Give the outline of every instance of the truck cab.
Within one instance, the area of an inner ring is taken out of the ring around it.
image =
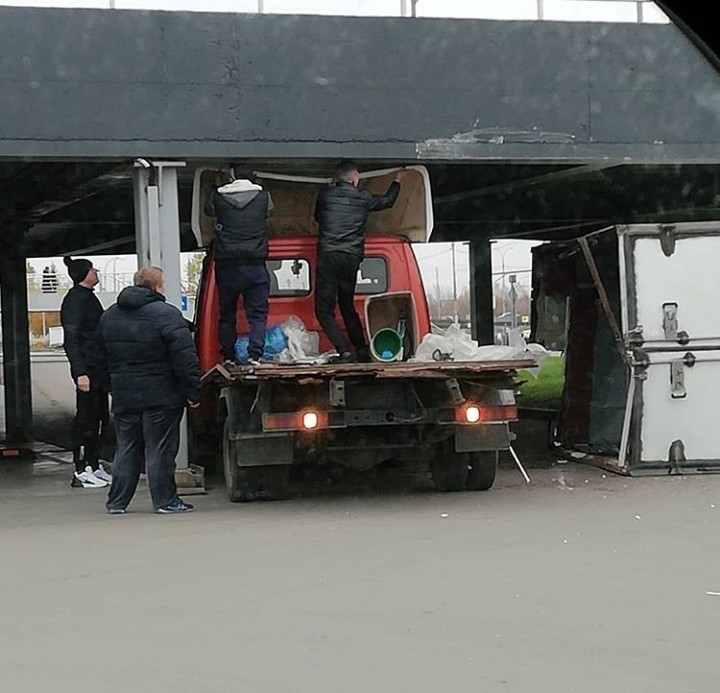
[[[332,346],[316,320],[314,308],[314,292],[316,284],[317,242],[314,237],[303,236],[294,238],[274,238],[270,240],[267,266],[271,280],[268,325],[280,325],[293,316],[300,318],[307,330],[318,334],[321,352],[332,350]],[[430,316],[421,275],[410,241],[402,237],[377,235],[367,239],[365,258],[358,271],[355,305],[361,319],[365,320],[364,309],[368,297],[390,293],[409,292],[413,297],[419,338],[430,332]],[[217,326],[219,318],[219,304],[214,276],[214,264],[211,253],[205,260],[198,302],[196,337],[202,372],[209,370],[220,361],[220,353]],[[249,329],[240,300],[237,315],[237,334],[246,334]]]

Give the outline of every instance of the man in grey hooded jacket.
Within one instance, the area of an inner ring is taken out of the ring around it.
[[[219,337],[223,359],[227,361],[235,361],[234,347],[237,336],[236,323],[238,298],[242,296],[246,315],[250,329],[248,354],[251,364],[257,365],[262,357],[267,320],[270,279],[265,263],[268,257],[268,236],[267,219],[275,210],[270,194],[251,180],[235,177],[235,170],[231,166],[229,182],[212,191],[205,205],[205,214],[216,218],[214,248],[215,278],[218,289],[220,306]]]

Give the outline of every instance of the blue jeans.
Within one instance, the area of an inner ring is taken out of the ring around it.
[[[148,483],[153,505],[156,510],[176,501],[178,497],[175,479],[176,457],[179,449],[180,427],[184,408],[152,409],[140,412],[115,414],[114,419],[117,445],[114,460],[111,486],[106,506],[110,509],[126,509],[135,494],[140,475],[145,467]]]
[[[270,278],[265,265],[245,265],[232,262],[218,260],[215,266],[216,283],[218,288],[220,308],[219,337],[223,359],[235,360],[235,344],[237,337],[237,305],[239,297],[243,296],[244,310],[250,329],[248,354],[251,359],[261,359],[264,349],[265,332],[267,325]]]

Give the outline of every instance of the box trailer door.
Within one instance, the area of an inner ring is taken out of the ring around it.
[[[661,469],[671,472],[720,471],[720,437],[716,433],[718,425],[717,398],[720,387],[720,349],[714,350],[684,350],[644,352],[641,359],[645,364],[636,369],[636,388],[632,419],[628,465],[629,471],[634,474],[656,472]]]
[[[630,343],[650,350],[658,345],[705,346],[720,345],[720,274],[717,270],[717,260],[720,256],[720,221],[669,225],[640,225],[619,228],[621,285],[624,331]]]

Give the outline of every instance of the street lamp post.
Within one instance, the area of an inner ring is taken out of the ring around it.
[[[502,312],[503,314],[507,312],[507,304],[506,300],[507,294],[506,286],[505,255],[509,252],[515,248],[514,244],[510,245],[501,251],[497,251],[500,256],[501,260],[502,274],[502,289],[501,293],[502,299]],[[493,241],[493,243],[497,243],[497,241]]]
[[[451,245],[452,257],[452,267],[453,289],[453,302],[454,322],[457,323],[459,322],[458,310],[457,301],[457,284],[456,267],[455,244],[454,240]]]
[[[512,310],[511,321],[511,327],[514,329],[517,325],[517,315],[516,311],[517,303],[517,299],[518,295],[516,290],[515,285],[517,281],[517,275],[511,274],[508,279],[510,286],[510,294]]]

